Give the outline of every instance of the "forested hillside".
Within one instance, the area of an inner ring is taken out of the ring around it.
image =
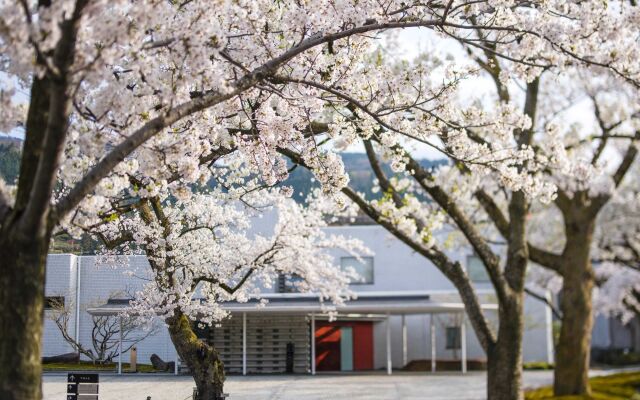
[[[18,175],[19,169],[21,142],[20,140],[8,137],[0,137],[0,176],[7,182],[13,183]]]

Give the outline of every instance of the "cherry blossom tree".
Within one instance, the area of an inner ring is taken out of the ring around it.
[[[102,263],[114,265],[122,261],[127,268],[126,255],[141,252],[146,255],[151,266],[146,286],[136,294],[126,313],[139,320],[150,322],[159,316],[167,324],[172,341],[181,357],[189,367],[198,389],[198,400],[223,398],[224,367],[218,352],[212,345],[197,339],[193,329],[194,324],[213,324],[228,315],[223,307],[225,302],[234,301],[244,302],[260,295],[260,287],[272,287],[278,274],[298,277],[296,287],[299,291],[316,293],[328,311],[335,304],[339,304],[352,295],[348,287],[352,274],[341,270],[326,249],[339,248],[356,256],[369,252],[359,241],[323,233],[321,228],[326,226],[321,209],[311,204],[304,207],[283,196],[281,189],[266,189],[254,179],[244,180],[250,171],[232,162],[216,169],[216,189],[180,197],[174,202],[163,193],[141,198],[136,191],[122,198],[100,224],[89,227],[78,227],[99,237],[109,250],[103,256]],[[264,212],[277,212],[278,218],[272,233],[260,233],[253,225]],[[220,174],[220,170],[232,169],[233,173]]]
[[[559,275],[562,279],[560,309],[562,316],[562,326],[557,347],[554,390],[557,395],[580,394],[589,393],[588,375],[593,317],[592,294],[597,282],[597,274],[592,265],[593,258],[607,257],[595,236],[599,223],[608,223],[598,216],[609,202],[624,201],[615,195],[637,157],[637,141],[640,137],[638,126],[638,95],[636,90],[604,74],[576,71],[559,79],[548,79],[542,92],[538,96],[541,107],[539,122],[541,129],[533,143],[536,159],[545,166],[539,170],[557,187],[553,205],[554,211],[541,213],[536,222],[540,227],[530,235],[529,256],[531,260]],[[500,209],[507,200],[495,189],[492,194],[485,190],[476,194],[487,214],[504,237],[508,235],[509,220]],[[583,117],[579,121],[571,120],[577,108]],[[593,117],[585,118],[584,114],[590,112]]]
[[[546,73],[541,95],[540,77],[521,79],[523,91],[514,96],[514,66],[496,57],[494,44],[479,34],[477,40],[490,46],[478,48],[462,40],[472,61],[493,80],[496,88],[495,101],[461,103],[446,90],[442,90],[437,106],[426,106],[418,101],[408,101],[407,114],[390,118],[385,114],[388,104],[378,98],[353,98],[334,87],[322,88],[333,96],[339,115],[326,126],[327,135],[341,145],[363,141],[373,169],[384,195],[382,200],[370,201],[347,186],[342,189],[343,193],[373,219],[437,266],[449,278],[459,291],[477,335],[488,356],[488,398],[521,398],[521,371],[522,309],[526,269],[529,259],[573,275],[567,278],[582,291],[566,286],[582,307],[570,310],[564,325],[556,372],[556,392],[563,394],[589,392],[587,378],[591,320],[591,290],[581,290],[591,282],[582,278],[573,265],[584,258],[590,270],[589,246],[576,246],[580,239],[590,244],[591,238],[579,234],[590,225],[570,220],[567,226],[580,232],[567,231],[566,254],[559,254],[529,242],[528,226],[531,207],[539,202],[546,204],[575,198],[574,191],[597,192],[598,202],[606,203],[632,163],[636,155],[634,111],[623,110],[616,114],[617,121],[605,122],[604,129],[621,130],[587,137],[568,134],[552,123],[560,110],[550,107],[567,87],[557,82],[577,78],[570,69],[552,70]],[[500,306],[498,332],[493,331],[482,313],[476,295],[463,267],[446,255],[445,244],[437,242],[435,232],[447,221],[456,227],[483,261],[495,290]],[[636,87],[599,70],[594,75],[582,70],[596,85],[609,86],[615,95],[601,90],[598,96],[611,97],[620,103],[637,104]],[[417,142],[435,147],[450,158],[453,165],[436,172],[423,168],[407,149]],[[610,137],[624,141],[619,164],[614,165],[610,182],[603,185],[592,170],[602,168],[598,161]],[[313,170],[318,168],[306,162],[303,155],[287,149],[280,150],[294,161]],[[390,162],[398,177],[386,177],[381,167],[377,152]],[[581,206],[565,202],[565,211],[570,218],[581,211]],[[504,250],[496,250],[492,244],[497,233],[506,243]],[[584,165],[584,151],[593,151],[593,169]],[[491,224],[478,225],[475,216],[479,211]],[[458,106],[457,110],[443,106],[445,99]],[[565,107],[570,98],[559,102],[558,107]],[[427,139],[439,138],[440,146]],[[567,299],[562,310],[572,307]],[[414,121],[430,121],[423,126]]]
[[[141,2],[93,0],[4,0],[0,2],[0,51],[3,71],[11,78],[1,85],[1,129],[23,126],[25,139],[18,181],[0,183],[0,256],[4,260],[0,276],[0,319],[13,322],[0,327],[0,398],[27,400],[40,398],[40,343],[42,335],[44,271],[47,251],[53,231],[77,224],[87,226],[98,223],[124,189],[137,186],[127,178],[133,175],[141,182],[139,195],[148,198],[166,190],[177,196],[208,176],[200,167],[233,150],[243,154],[256,173],[269,184],[287,176],[286,165],[275,149],[280,146],[301,151],[327,192],[336,193],[347,181],[339,157],[318,151],[313,121],[328,110],[325,96],[340,94],[386,105],[375,115],[359,112],[366,124],[400,128],[383,137],[390,142],[396,134],[424,137],[442,133],[429,111],[457,112],[438,100],[451,82],[473,71],[452,67],[444,85],[428,88],[418,83],[431,77],[428,69],[398,74],[397,68],[369,63],[381,31],[413,27],[433,30],[443,37],[453,37],[478,49],[486,48],[496,57],[510,62],[512,75],[530,81],[544,69],[581,63],[602,67],[631,85],[638,86],[637,12],[627,12],[627,3],[604,3],[592,0],[572,5],[560,0],[536,4],[503,1],[407,3],[399,0],[335,0],[290,2],[252,1],[219,2],[150,0]],[[455,144],[459,161],[483,151],[481,147],[463,138]],[[412,123],[405,118],[406,112],[429,104],[436,109],[424,110]],[[28,93],[28,106],[22,105],[13,93]],[[483,42],[473,38],[474,31],[483,35]]]
[[[629,172],[629,176],[621,188],[602,211],[598,218],[594,241],[596,245],[593,252],[592,262],[597,266],[595,269],[598,288],[594,296],[594,306],[595,312],[606,316],[620,319],[623,323],[627,323],[640,315],[640,211],[640,203],[638,181],[638,162]]]

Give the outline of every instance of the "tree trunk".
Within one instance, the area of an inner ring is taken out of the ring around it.
[[[176,310],[176,315],[167,319],[170,335],[173,343],[182,360],[184,360],[189,368],[195,381],[198,392],[197,397],[193,400],[217,400],[222,399],[224,381],[225,377],[223,364],[217,351],[212,347],[197,338],[191,326],[189,319],[183,314]]]
[[[48,238],[39,238],[27,237],[6,227],[0,237],[0,400],[41,400],[41,343],[43,327],[43,311],[46,257],[48,248]]]
[[[560,306],[562,313],[562,323],[559,340],[556,352],[556,366],[554,374],[554,392],[556,396],[571,395],[586,395],[590,394],[588,375],[590,360],[590,350],[593,321],[592,308],[592,293],[595,281],[590,258],[590,250],[595,222],[594,218],[574,218],[565,216],[565,229],[567,241],[563,256],[563,264],[561,269],[563,278],[563,285],[560,297]]]
[[[522,400],[524,396],[522,388],[522,339],[523,333],[522,294],[514,294],[506,304],[501,304],[499,312],[500,322],[497,341],[487,352],[487,399],[492,400]]]

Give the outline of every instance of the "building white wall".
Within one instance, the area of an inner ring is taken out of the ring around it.
[[[80,336],[82,343],[90,343],[93,326],[92,317],[86,312],[87,308],[94,307],[104,304],[111,298],[117,298],[121,299],[130,297],[143,288],[145,282],[143,278],[147,276],[149,265],[145,257],[141,256],[129,257],[129,268],[123,268],[97,264],[95,256],[84,256],[80,258],[81,280],[81,313]],[[175,351],[165,326],[161,325],[158,333],[146,339],[137,345],[137,358],[139,363],[150,363],[150,354],[157,353],[165,362],[175,359]],[[129,353],[123,353],[123,362],[129,362]],[[135,272],[135,277],[125,273],[126,270]]]
[[[360,284],[352,285],[352,289],[357,292],[380,291],[416,291],[453,290],[453,286],[435,266],[421,255],[417,254],[406,245],[392,236],[382,227],[375,225],[364,225],[360,226],[350,226],[330,227],[325,230],[329,233],[359,239],[373,252],[374,262],[374,284]],[[335,256],[338,263],[341,256],[348,256],[345,252],[335,250],[330,253]]]
[[[145,256],[129,257],[130,268],[117,268],[109,266],[96,264],[96,257],[92,256],[56,255],[48,255],[47,266],[46,296],[64,296],[66,304],[74,309],[74,314],[70,320],[68,329],[74,338],[78,329],[80,342],[86,349],[92,349],[91,337],[94,324],[91,316],[87,312],[88,308],[104,304],[111,298],[126,298],[143,287],[145,280],[125,274],[125,270],[135,270],[137,276],[144,277],[148,266]],[[146,339],[137,345],[139,363],[149,363],[151,354],[155,353],[165,360],[171,361],[175,359],[175,351],[165,326],[159,322],[158,333]],[[50,318],[45,318],[43,345],[43,356],[49,356],[72,352],[73,348],[63,340],[59,330],[55,324]],[[80,272],[79,308],[77,306],[77,291],[78,268]],[[129,362],[129,353],[123,353],[123,362]],[[76,309],[79,313],[79,327],[76,329]],[[45,316],[51,315],[51,311],[45,311]],[[82,355],[83,360],[88,358]]]
[[[355,292],[392,292],[417,291],[429,293],[434,300],[460,302],[459,297],[453,286],[433,264],[390,235],[387,231],[377,225],[328,227],[327,233],[339,234],[360,239],[372,250],[374,261],[374,284],[356,284],[351,287]],[[92,320],[85,309],[106,303],[110,297],[127,298],[143,287],[148,271],[148,262],[141,256],[129,258],[130,266],[135,270],[133,276],[124,272],[132,268],[118,268],[96,264],[96,256],[49,255],[47,269],[47,295],[58,295],[63,292],[70,293],[75,291],[76,277],[80,278],[80,310],[79,331],[81,342],[88,345],[91,339]],[[525,306],[525,336],[523,353],[525,361],[547,361],[551,352],[550,321],[549,309],[542,303],[533,299],[527,299]],[[430,358],[429,315],[408,315],[406,319],[408,330],[408,361]],[[165,360],[173,360],[176,356],[165,326],[158,333],[138,345],[138,359],[140,363],[148,363],[151,354],[155,353]],[[443,314],[436,316],[437,353],[438,359],[458,359],[461,353],[445,349],[445,330],[448,325],[456,325],[455,316]],[[62,354],[72,350],[64,343],[51,322],[45,324],[44,355]],[[394,369],[402,367],[402,332],[400,316],[391,316],[392,357]],[[374,363],[377,368],[384,368],[386,364],[385,326],[383,322],[374,324]],[[467,321],[467,359],[485,359],[484,355],[471,326]],[[482,300],[486,303],[495,303],[495,297],[488,284],[476,284]],[[464,263],[468,254],[465,249],[459,249],[452,256]],[[265,232],[273,221],[267,216],[259,223]],[[487,312],[493,325],[497,325],[495,312]],[[347,254],[333,251],[336,261]],[[129,361],[129,354],[123,354],[123,361]],[[71,301],[75,302],[75,293],[71,293]],[[270,288],[267,293],[275,291]]]
[[[552,326],[552,318],[551,309],[543,302],[529,295],[525,295],[524,312],[523,362],[554,362],[554,354]]]
[[[48,255],[47,259],[45,297],[63,296],[65,299],[65,304],[70,304],[75,303],[75,290],[77,274],[77,257],[72,255],[60,254]],[[43,356],[50,356],[73,352],[73,348],[64,341],[60,332],[56,325],[51,319],[52,314],[50,310],[45,310],[45,316],[43,338]],[[77,322],[75,312],[69,322],[71,332],[75,332],[75,327]]]

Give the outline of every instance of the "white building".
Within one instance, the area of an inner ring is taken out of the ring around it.
[[[282,277],[278,286],[263,292],[269,302],[266,307],[257,307],[256,302],[227,304],[231,317],[210,329],[201,330],[199,334],[213,342],[222,353],[227,370],[232,373],[284,372],[307,373],[324,370],[400,369],[414,361],[427,362],[428,368],[453,367],[463,369],[487,360],[464,314],[464,309],[452,284],[427,260],[376,225],[327,227],[330,232],[361,239],[375,254],[357,267],[366,282],[351,285],[359,298],[338,309],[338,320],[330,323],[322,312],[315,296],[290,292],[287,280]],[[144,284],[143,280],[123,273],[122,269],[96,266],[94,256],[49,255],[47,262],[46,297],[62,297],[73,309],[69,332],[90,348],[93,315],[114,315],[123,307],[122,300]],[[551,310],[539,300],[528,297],[525,304],[524,362],[553,362]],[[481,264],[472,254],[458,251],[457,259],[467,266],[489,318],[497,321],[495,298]],[[137,345],[139,363],[149,363],[150,355],[155,353],[165,360],[174,360],[177,356],[164,326],[156,335],[147,338]],[[45,357],[72,352],[53,322],[46,319],[43,349]],[[146,258],[140,256],[130,258],[131,265],[142,270],[147,268]],[[335,257],[343,266],[354,265],[354,258],[336,252]],[[129,354],[123,354],[123,362],[129,361]]]

